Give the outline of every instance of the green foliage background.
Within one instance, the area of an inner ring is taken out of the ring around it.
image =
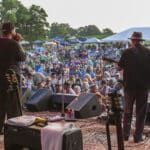
[[[114,34],[112,30],[108,28],[103,29],[102,31],[95,25],[89,25],[82,27],[80,27],[77,29],[72,28],[69,24],[65,23],[51,23],[51,26],[47,20],[48,15],[47,14],[45,10],[39,6],[35,5],[31,5],[28,9],[18,0],[1,0],[0,3],[0,27],[4,21],[10,21],[14,22],[17,27],[17,32],[19,32],[23,35],[24,39],[29,41],[31,42],[38,39],[39,40],[47,40],[57,36],[59,36],[65,39],[74,36],[78,38],[85,37],[96,37],[100,39],[101,39],[110,35]]]

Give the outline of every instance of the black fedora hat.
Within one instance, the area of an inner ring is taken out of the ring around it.
[[[133,32],[133,33],[129,39],[134,40],[144,41],[144,39],[142,37],[142,33],[140,32]]]

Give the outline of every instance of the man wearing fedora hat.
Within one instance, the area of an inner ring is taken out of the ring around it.
[[[125,91],[125,106],[123,122],[123,130],[124,140],[128,140],[130,135],[131,123],[134,103],[136,103],[136,127],[134,135],[134,142],[138,143],[139,142],[143,140],[142,136],[143,132],[146,115],[147,103],[148,94],[148,90],[150,87],[150,50],[143,46],[142,46],[141,42],[145,40],[142,37],[142,33],[140,32],[134,32],[129,39],[131,40],[131,47],[125,50],[124,51],[122,55],[118,64],[120,69],[123,69],[124,93]]]
[[[16,117],[22,115],[20,104],[20,101],[18,95],[19,93],[14,92],[13,89],[10,93],[8,90],[8,86],[9,86],[7,81],[6,74],[9,69],[12,69],[15,73],[19,84],[20,75],[20,71],[19,62],[24,61],[25,59],[25,54],[21,46],[20,46],[18,41],[20,40],[21,36],[20,34],[16,34],[15,27],[13,23],[11,22],[4,22],[2,26],[2,35],[0,38],[0,133],[2,132],[3,124],[4,124],[5,116],[7,113],[7,118]]]

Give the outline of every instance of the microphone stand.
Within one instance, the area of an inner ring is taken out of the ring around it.
[[[111,118],[110,113],[110,109],[108,105],[107,107],[107,115],[106,128],[107,142],[108,146],[108,150],[112,150],[111,143],[110,129],[109,127],[110,125],[110,118],[111,120],[110,116]]]
[[[64,117],[65,116],[64,103],[64,97],[65,99],[64,94],[64,90],[63,77],[63,71],[61,71],[62,85],[62,96],[61,103],[62,101],[61,112],[61,116]]]
[[[64,85],[63,81],[64,83],[63,77],[64,73],[63,69],[64,63],[63,59],[61,55],[57,56],[59,57],[58,61],[59,59],[62,63],[61,74],[61,78],[62,82],[61,80],[62,84],[62,91],[61,104],[61,116],[64,117],[65,115],[64,101],[65,98],[64,93]]]
[[[124,150],[124,141],[122,131],[122,125],[121,123],[122,119],[122,115],[123,109],[121,99],[121,95],[118,94],[116,90],[114,91],[113,92],[108,94],[109,97],[110,95],[111,105],[111,109],[113,113],[115,124],[117,132],[117,136],[118,150]],[[108,116],[107,120],[108,119],[106,123],[106,130],[107,136],[108,150],[111,150],[111,142],[110,137],[109,122],[111,116],[109,114],[110,114],[109,111],[109,107],[108,109]]]

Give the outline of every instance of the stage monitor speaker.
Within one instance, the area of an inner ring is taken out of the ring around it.
[[[69,108],[75,111],[75,117],[78,118],[83,118],[81,119],[85,118],[97,116],[101,114],[101,107],[99,102],[98,101],[96,94],[90,93],[82,93],[82,94],[68,105],[67,108]]]
[[[31,111],[42,111],[49,110],[50,108],[52,92],[48,89],[39,89],[34,95],[29,98],[25,104],[28,110]]]
[[[77,96],[78,95],[68,94],[57,93],[55,94],[51,97],[51,101],[52,107],[56,108],[55,107],[58,109],[61,109],[62,108],[63,100],[64,102],[64,107],[65,107],[73,101]]]

